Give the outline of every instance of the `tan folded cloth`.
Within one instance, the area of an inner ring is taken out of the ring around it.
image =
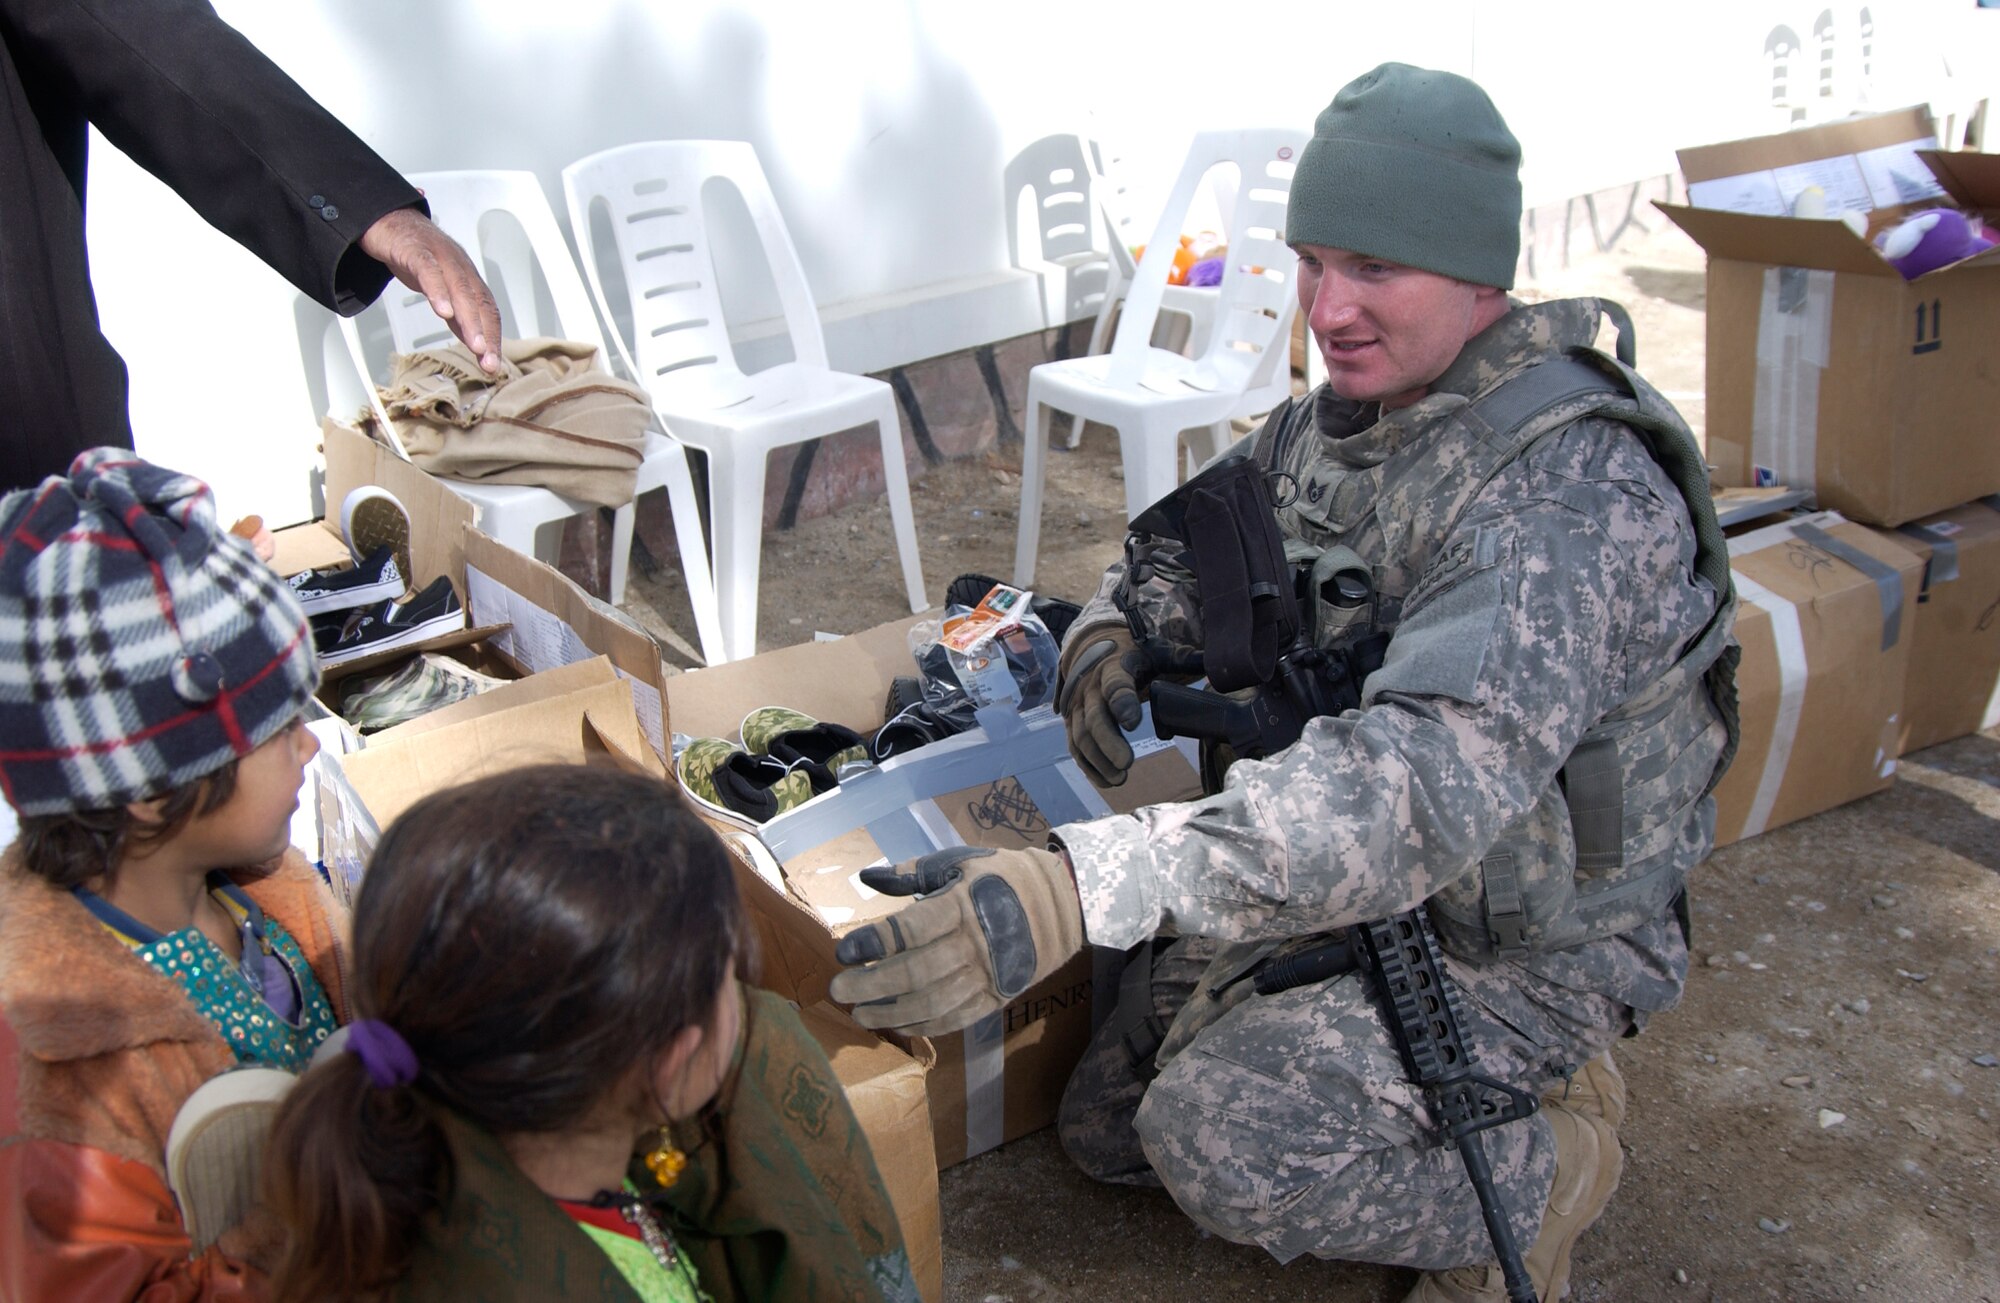
[[[489,377],[462,343],[393,356],[390,382],[381,392],[383,405],[413,463],[432,474],[479,483],[539,486],[576,499],[614,508],[631,501],[652,410],[644,392],[611,376],[589,344],[535,337],[502,342],[502,373]]]

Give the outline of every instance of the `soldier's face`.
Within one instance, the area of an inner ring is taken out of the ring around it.
[[[1345,250],[1301,243],[1294,247],[1299,256],[1298,286],[1301,308],[1327,367],[1329,384],[1340,396],[1357,401],[1378,401],[1387,409],[1415,403],[1456,358],[1466,342],[1505,312],[1504,292]]]

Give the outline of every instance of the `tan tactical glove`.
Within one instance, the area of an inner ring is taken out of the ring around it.
[[[1065,645],[1061,659],[1057,705],[1065,721],[1068,746],[1073,757],[1099,787],[1122,786],[1135,757],[1123,731],[1136,728],[1141,720],[1140,688],[1150,676],[1147,659],[1127,629],[1115,625],[1089,632]]]
[[[861,881],[884,894],[922,896],[896,914],[848,933],[837,944],[836,959],[848,967],[831,980],[832,999],[853,1006],[853,1015],[863,1026],[931,1035],[957,1031],[1000,1009],[1078,952],[1084,944],[1081,908],[1070,872],[1060,855],[1049,851],[957,847],[926,854],[897,867],[862,870]]]

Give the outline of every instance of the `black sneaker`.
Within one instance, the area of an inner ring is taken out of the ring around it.
[[[962,720],[942,714],[924,698],[921,680],[908,676],[899,676],[892,680],[885,705],[886,721],[869,741],[869,752],[876,761],[883,761],[964,731],[973,723],[969,709]]]
[[[353,568],[312,570],[292,577],[286,581],[308,616],[318,616],[381,603],[401,597],[407,592],[407,583],[391,546],[380,546]]]
[[[406,602],[388,601],[377,607],[359,609],[350,614],[330,646],[320,642],[317,627],[315,640],[321,667],[331,667],[385,650],[409,646],[465,627],[466,610],[447,577],[440,577]]]

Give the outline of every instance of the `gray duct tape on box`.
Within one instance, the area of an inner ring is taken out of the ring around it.
[[[1754,480],[1759,485],[1782,484],[1808,488],[1815,483],[1820,379],[1829,359],[1834,287],[1833,272],[1774,267],[1765,270],[1756,347],[1757,369],[1753,411],[1751,449]]]
[[[1834,538],[1818,526],[1801,522],[1793,527],[1794,536],[1852,566],[1874,582],[1882,608],[1882,626],[1881,649],[1885,652],[1894,647],[1899,637],[1903,594],[1901,575],[1897,569],[1850,544]]]
[[[1925,569],[1922,584],[1922,595],[1927,596],[1933,585],[1951,582],[1958,578],[1958,549],[1949,529],[1931,525],[1911,524],[1900,527],[1898,532],[1925,543],[1930,549],[1930,557]]]

